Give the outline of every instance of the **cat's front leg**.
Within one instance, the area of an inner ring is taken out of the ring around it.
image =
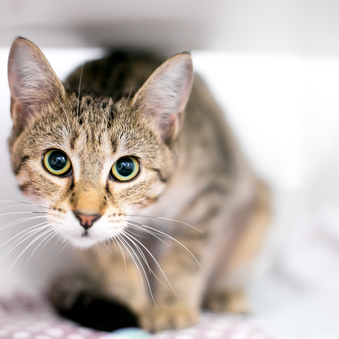
[[[122,254],[123,249],[116,251],[113,245],[111,249],[101,248],[98,252],[90,250],[79,253],[83,263],[79,263],[78,269],[67,272],[58,276],[50,287],[49,294],[49,299],[58,313],[84,326],[93,328],[98,330],[111,331],[124,327],[135,327],[140,325],[137,316],[140,309],[144,309],[148,301],[148,296],[144,289],[137,269],[131,257],[128,252]]]
[[[167,287],[159,283],[156,286],[156,305],[149,305],[140,315],[140,321],[143,328],[149,331],[154,332],[169,329],[179,329],[191,326],[195,324],[199,321],[201,300],[207,275],[207,271],[202,269],[209,259],[206,249],[207,234],[203,233],[198,234],[190,231],[176,236],[177,241],[163,252],[159,262],[162,269],[167,278],[163,282]],[[159,279],[161,273],[159,272]]]
[[[97,265],[100,265],[103,278],[103,282],[105,294],[113,297],[129,307],[133,312],[138,312],[149,304],[149,300],[146,288],[147,284],[144,282],[145,278],[144,273],[138,265],[138,259],[136,255],[132,257],[132,249],[126,250],[124,244],[128,247],[127,243],[122,243],[117,246],[117,251],[115,247],[111,246],[111,251],[97,256]]]

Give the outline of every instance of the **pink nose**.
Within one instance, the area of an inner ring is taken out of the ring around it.
[[[92,227],[93,223],[98,220],[101,216],[99,215],[88,215],[82,214],[75,212],[74,211],[75,216],[79,219],[81,226],[84,227],[85,230],[90,229],[88,228]]]

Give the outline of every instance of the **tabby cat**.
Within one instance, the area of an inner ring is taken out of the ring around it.
[[[243,290],[249,267],[266,231],[269,213],[269,199],[266,187],[251,170],[244,159],[224,119],[224,115],[199,76],[194,77],[190,53],[177,54],[163,63],[155,57],[144,54],[116,52],[103,59],[89,62],[74,71],[62,85],[40,49],[27,39],[18,37],[11,47],[8,67],[13,128],[8,142],[13,170],[17,178],[20,189],[25,195],[43,200],[49,225],[66,241],[79,248],[79,270],[64,274],[53,282],[50,294],[51,301],[61,314],[68,314],[81,323],[98,329],[109,329],[120,327],[115,322],[117,316],[124,323],[125,306],[137,316],[136,322],[145,329],[152,331],[183,328],[198,323],[201,306],[214,311],[247,312],[248,306]],[[90,307],[97,298],[104,305],[90,315]],[[104,317],[108,318],[108,325],[99,324]],[[115,303],[122,306],[118,309],[107,306]],[[93,249],[100,246],[100,253]]]

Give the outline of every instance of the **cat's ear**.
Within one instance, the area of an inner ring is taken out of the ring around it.
[[[40,111],[41,106],[51,104],[57,95],[61,99],[65,93],[64,88],[60,81],[55,74],[51,66],[39,48],[29,40],[19,37],[13,43],[10,51],[8,65],[8,73],[9,85],[11,93],[11,111],[14,124],[24,128],[31,117],[35,114]]]
[[[137,93],[134,98],[134,104],[139,105],[139,109],[153,120],[160,131],[162,139],[166,144],[170,143],[176,136],[181,126],[182,118],[190,93],[193,81],[193,67],[191,57],[189,53],[182,53],[172,57],[162,64],[150,77]]]

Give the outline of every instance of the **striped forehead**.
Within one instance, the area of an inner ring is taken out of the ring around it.
[[[126,151],[124,147],[125,135],[121,134],[121,114],[118,114],[117,108],[111,98],[95,99],[90,97],[86,97],[81,100],[78,115],[73,114],[76,123],[74,128],[70,131],[68,136],[70,155],[74,170],[74,176],[76,181],[81,179],[95,181],[102,179],[106,182],[111,167],[118,158],[120,153],[124,153]]]
[[[97,177],[101,177],[101,172],[107,159],[110,159],[115,152],[116,146],[116,141],[112,140],[110,133],[106,130],[101,130],[96,127],[94,128],[84,122],[77,131],[72,131],[69,140],[69,153],[73,166],[75,180],[79,180],[82,177],[89,177],[93,178]]]

